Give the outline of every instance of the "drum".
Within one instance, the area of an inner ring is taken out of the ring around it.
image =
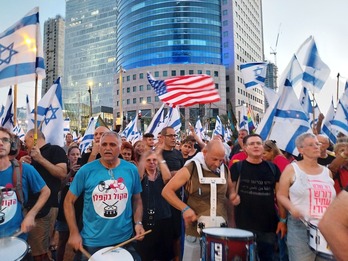
[[[92,257],[88,260],[91,261],[112,261],[117,260],[128,261],[132,261],[134,260],[132,256],[128,251],[123,248],[120,247],[116,249],[111,251],[104,254],[103,253],[108,250],[112,248],[113,247],[108,247],[101,249],[92,255]]]
[[[2,261],[14,261],[21,260],[25,257],[28,252],[29,247],[26,241],[20,238],[14,237],[7,237],[3,238],[0,238],[0,256]]]
[[[254,234],[252,232],[244,230],[231,228],[207,228],[203,230],[203,234],[202,238],[203,242],[202,247],[202,254],[203,260],[208,261],[213,261],[217,260],[226,261],[252,261],[256,260],[256,247]]]
[[[329,259],[334,259],[333,254],[331,251],[327,242],[317,226],[318,225],[314,222],[309,222],[308,225],[308,236],[309,238],[308,243],[310,248],[319,256]]]

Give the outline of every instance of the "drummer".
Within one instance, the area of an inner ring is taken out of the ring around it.
[[[182,212],[183,217],[185,224],[185,238],[183,260],[199,260],[200,256],[200,233],[202,228],[213,227],[227,226],[227,206],[228,196],[232,188],[232,184],[229,171],[226,165],[222,164],[225,156],[225,148],[220,140],[213,140],[208,143],[201,152],[200,152],[191,160],[187,161],[186,165],[178,171],[175,175],[167,184],[162,191],[162,196],[174,207]],[[175,192],[186,184],[185,191],[187,198],[187,204],[179,199]],[[215,188],[216,194],[211,194],[214,190],[211,189],[211,179],[214,179],[216,187]],[[210,203],[213,197],[216,201],[216,205],[212,207]]]
[[[334,187],[334,183],[331,172],[327,167],[318,164],[317,160],[320,156],[320,144],[316,136],[310,133],[304,133],[297,137],[296,144],[298,150],[304,158],[300,161],[294,162],[287,166],[281,175],[277,199],[289,212],[288,223],[288,233],[287,242],[290,261],[293,260],[299,260],[303,261],[318,260],[319,256],[309,248],[308,243],[307,225],[310,223],[317,226],[324,213],[334,198],[336,194]]]
[[[14,183],[13,178],[14,167],[9,158],[10,150],[12,155],[17,154],[17,144],[14,144],[11,133],[6,129],[0,126],[0,190],[1,212],[0,221],[0,237],[7,237],[12,235],[17,232],[28,233],[35,225],[35,217],[36,215],[46,202],[50,194],[50,190],[40,175],[31,165],[22,162],[21,174],[22,172],[22,184],[21,186],[23,194],[16,192],[15,188],[17,184]],[[23,204],[25,204],[28,198],[29,190],[40,194],[36,203],[24,217],[23,208],[20,197],[23,195],[24,200]],[[22,235],[21,238],[26,238],[26,235]]]
[[[109,131],[101,135],[99,152],[102,158],[86,164],[79,169],[71,185],[64,202],[64,209],[67,222],[69,227],[70,235],[68,242],[75,250],[80,250],[83,248],[92,254],[106,247],[117,245],[130,239],[133,235],[133,230],[138,237],[145,232],[142,223],[143,206],[140,194],[142,190],[138,172],[135,165],[119,158],[121,143],[121,138],[117,133]],[[80,235],[76,222],[74,204],[76,199],[84,192],[83,223],[83,228]],[[125,247],[132,255],[135,260],[140,260],[139,256],[136,252],[132,243],[125,245]],[[86,260],[88,258],[78,253],[74,260]],[[143,236],[137,239],[143,239]]]

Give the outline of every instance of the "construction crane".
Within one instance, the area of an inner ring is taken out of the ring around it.
[[[277,67],[277,58],[276,60],[277,54],[277,48],[280,32],[281,25],[280,23],[279,28],[276,40],[275,46],[274,48],[270,47],[271,51],[270,54],[273,55],[274,55],[274,63]]]

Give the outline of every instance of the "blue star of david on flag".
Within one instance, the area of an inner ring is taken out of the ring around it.
[[[245,87],[247,88],[262,87],[264,86],[264,84],[266,77],[267,67],[268,63],[264,62],[254,62],[252,63],[248,63],[242,64],[240,65],[240,69],[242,73]]]
[[[1,44],[0,45],[0,65],[5,64],[3,63],[9,64],[11,61],[12,56],[18,53],[16,50],[13,50],[14,42],[7,46],[7,47]]]

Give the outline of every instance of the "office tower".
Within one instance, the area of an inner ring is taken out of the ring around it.
[[[170,0],[141,1],[135,0],[102,1],[98,0],[69,0],[66,4],[66,65],[65,69],[67,94],[64,100],[77,102],[79,93],[83,103],[88,104],[88,87],[92,86],[93,107],[104,105],[114,108],[114,117],[120,117],[120,108],[127,120],[131,120],[141,109],[142,115],[150,119],[161,104],[145,77],[148,70],[156,79],[164,79],[174,76],[192,74],[211,74],[222,99],[218,103],[181,108],[183,119],[192,123],[199,115],[203,121],[209,121],[217,115],[227,114],[229,106],[236,112],[241,104],[250,104],[255,111],[263,113],[263,90],[245,90],[239,69],[239,65],[244,62],[259,61],[263,60],[263,47],[261,1],[202,0],[198,1]],[[120,71],[122,67],[122,89],[120,89]]]
[[[42,80],[42,92],[41,96],[43,96],[52,85],[53,83],[59,76],[63,76],[64,70],[64,45],[65,25],[65,21],[61,16],[57,15],[55,18],[51,18],[44,22],[44,38],[43,47],[46,72],[46,78]]]

